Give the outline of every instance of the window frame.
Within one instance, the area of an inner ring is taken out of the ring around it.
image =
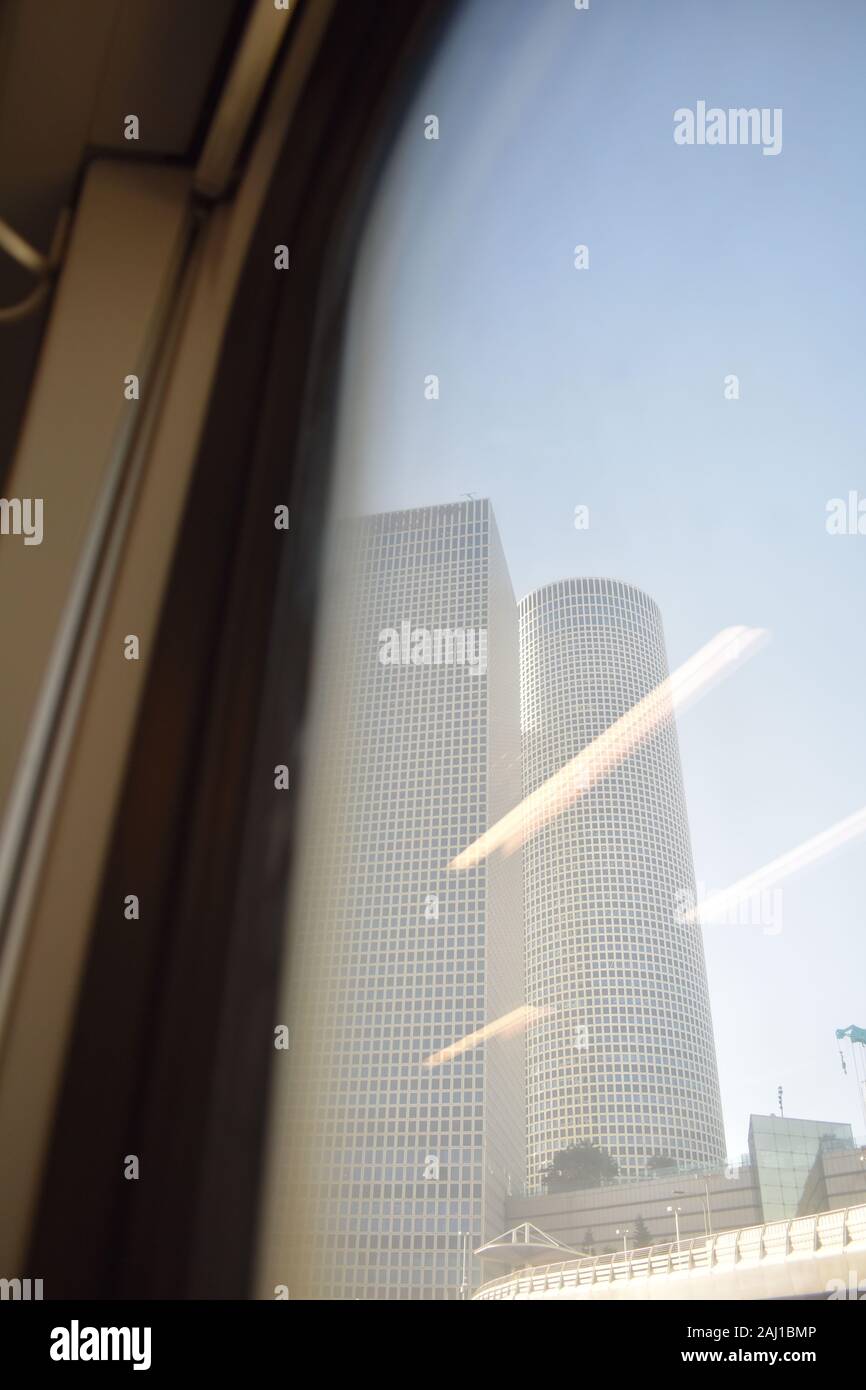
[[[339,363],[354,254],[376,180],[402,112],[457,0],[337,0],[306,77],[237,288],[181,526],[104,872],[28,1258],[52,1298],[244,1298],[252,1295],[280,963],[286,944],[285,905],[303,760],[303,724],[318,594],[318,564],[326,516]],[[125,922],[121,904],[132,890],[141,898],[141,921]],[[273,769],[278,762],[291,766],[291,792],[275,791]],[[140,1180],[123,1182],[122,1159],[133,1152],[140,1157]],[[291,532],[274,530],[273,508],[290,505]],[[291,271],[274,270],[274,246],[291,246]]]

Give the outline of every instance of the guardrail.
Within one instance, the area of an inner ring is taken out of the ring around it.
[[[582,1257],[561,1263],[525,1269],[483,1284],[472,1297],[476,1300],[509,1299],[568,1288],[621,1282],[701,1269],[725,1268],[741,1264],[756,1264],[765,1259],[799,1257],[822,1251],[843,1251],[853,1244],[866,1248],[866,1204],[855,1207],[699,1237],[609,1255]]]

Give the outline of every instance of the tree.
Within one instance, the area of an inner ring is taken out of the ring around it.
[[[646,1168],[651,1172],[659,1172],[672,1170],[676,1170],[678,1165],[675,1159],[668,1152],[656,1152],[652,1157],[647,1160]]]
[[[639,1249],[645,1248],[652,1244],[652,1240],[650,1232],[641,1213],[636,1218],[633,1232],[634,1248]]]
[[[600,1187],[605,1180],[616,1177],[618,1173],[618,1164],[608,1151],[589,1141],[583,1140],[555,1153],[549,1165],[541,1175],[548,1192],[563,1192]]]

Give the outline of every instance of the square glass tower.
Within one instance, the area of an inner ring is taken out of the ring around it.
[[[288,1285],[292,1296],[355,1299],[447,1299],[459,1296],[465,1242],[474,1247],[503,1231],[505,1195],[522,1183],[525,1143],[522,1038],[496,1036],[436,1061],[442,1051],[524,1004],[521,854],[457,871],[448,863],[521,799],[517,609],[491,507],[484,499],[460,503],[378,515],[344,524],[337,534],[313,692],[313,724],[303,769],[303,813],[284,997],[292,1049],[278,1064],[264,1286]]]

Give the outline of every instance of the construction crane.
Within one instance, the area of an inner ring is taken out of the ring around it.
[[[864,1121],[866,1123],[866,1029],[852,1024],[845,1028],[837,1029],[835,1035],[838,1041],[848,1037],[850,1047],[854,1071],[858,1086],[858,1090]],[[843,1071],[846,1075],[848,1070],[844,1054],[840,1046],[840,1055]]]

